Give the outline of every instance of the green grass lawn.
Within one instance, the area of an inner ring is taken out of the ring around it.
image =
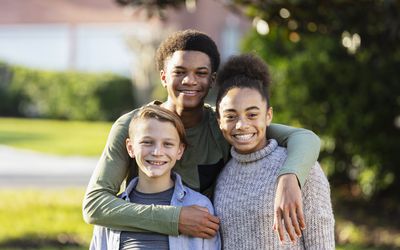
[[[112,124],[108,122],[88,122],[66,121],[31,119],[0,118],[0,144],[52,154],[65,155],[98,156],[102,151],[106,142],[107,136]]]
[[[81,208],[81,204],[84,193],[84,188],[69,189],[41,190],[37,189],[23,190],[14,190],[0,189],[0,249],[60,249],[60,247],[67,246],[67,249],[87,249],[92,235],[92,226],[85,224],[82,218]]]
[[[80,250],[87,249],[92,236],[92,226],[85,224],[82,218],[81,208],[81,204],[84,193],[84,188],[76,188],[72,189],[56,189],[52,190],[26,189],[15,190],[7,189],[0,189],[0,250],[33,249],[50,250],[54,249],[73,250]],[[394,249],[396,248],[374,247],[366,247],[360,244],[338,244],[336,249],[341,250],[375,250]]]

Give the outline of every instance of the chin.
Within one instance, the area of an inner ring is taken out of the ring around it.
[[[236,151],[243,154],[247,154],[251,153],[255,151],[255,148],[251,146],[245,147],[247,146],[237,146],[239,147],[235,147]]]
[[[189,109],[197,108],[203,105],[203,102],[199,101],[192,101],[190,102],[184,102],[182,105],[184,108]]]

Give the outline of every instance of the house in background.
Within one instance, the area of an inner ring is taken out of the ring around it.
[[[203,31],[210,35],[218,44],[222,58],[238,52],[238,43],[250,25],[247,19],[232,13],[225,9],[220,2],[213,0],[205,0],[197,1],[197,5],[190,8],[183,7],[178,10],[167,10],[166,21],[155,17],[149,19],[143,11],[117,5],[115,0],[26,0],[22,1],[8,0],[0,0],[0,60],[12,64],[17,64],[40,69],[61,70],[73,70],[93,72],[101,72],[106,71],[129,76],[133,73],[135,78],[146,77],[143,73],[135,75],[132,71],[143,71],[147,65],[154,65],[154,49],[165,36],[174,30],[192,28]]]

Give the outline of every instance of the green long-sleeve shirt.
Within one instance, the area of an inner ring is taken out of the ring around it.
[[[137,169],[136,162],[129,157],[126,149],[125,142],[128,137],[128,129],[131,118],[138,110],[134,110],[119,118],[113,125],[108,138],[107,143],[100,159],[93,173],[86,192],[83,203],[83,215],[86,222],[126,231],[151,231],[171,235],[178,235],[178,226],[180,207],[166,206],[144,205],[127,202],[116,197],[121,185],[126,177],[137,175]],[[185,184],[194,189],[203,191],[209,190],[223,166],[229,158],[230,145],[227,143],[219,129],[215,113],[210,106],[205,105],[205,113],[201,123],[194,127],[186,130],[189,146],[187,147],[181,160],[176,163],[174,170],[180,174]],[[303,185],[306,177],[319,155],[320,143],[319,138],[312,131],[275,124],[271,124],[268,130],[269,137],[276,139],[280,145],[287,147],[288,156],[279,174],[295,173],[301,185]]]

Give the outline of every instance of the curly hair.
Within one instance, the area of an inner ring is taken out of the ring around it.
[[[217,75],[216,83],[219,88],[216,101],[217,116],[219,113],[219,105],[222,99],[231,88],[250,88],[258,91],[263,99],[267,101],[267,105],[270,106],[269,97],[270,76],[267,64],[259,57],[253,54],[243,54],[230,57],[220,70]]]
[[[220,55],[217,47],[214,41],[206,34],[196,30],[189,29],[187,30],[179,31],[175,32],[165,39],[160,45],[156,53],[156,57],[157,67],[159,71],[164,69],[164,64],[166,59],[172,55],[176,51],[183,51],[190,50],[203,52],[209,56],[211,64],[211,68],[212,72],[217,72],[220,62]]]

